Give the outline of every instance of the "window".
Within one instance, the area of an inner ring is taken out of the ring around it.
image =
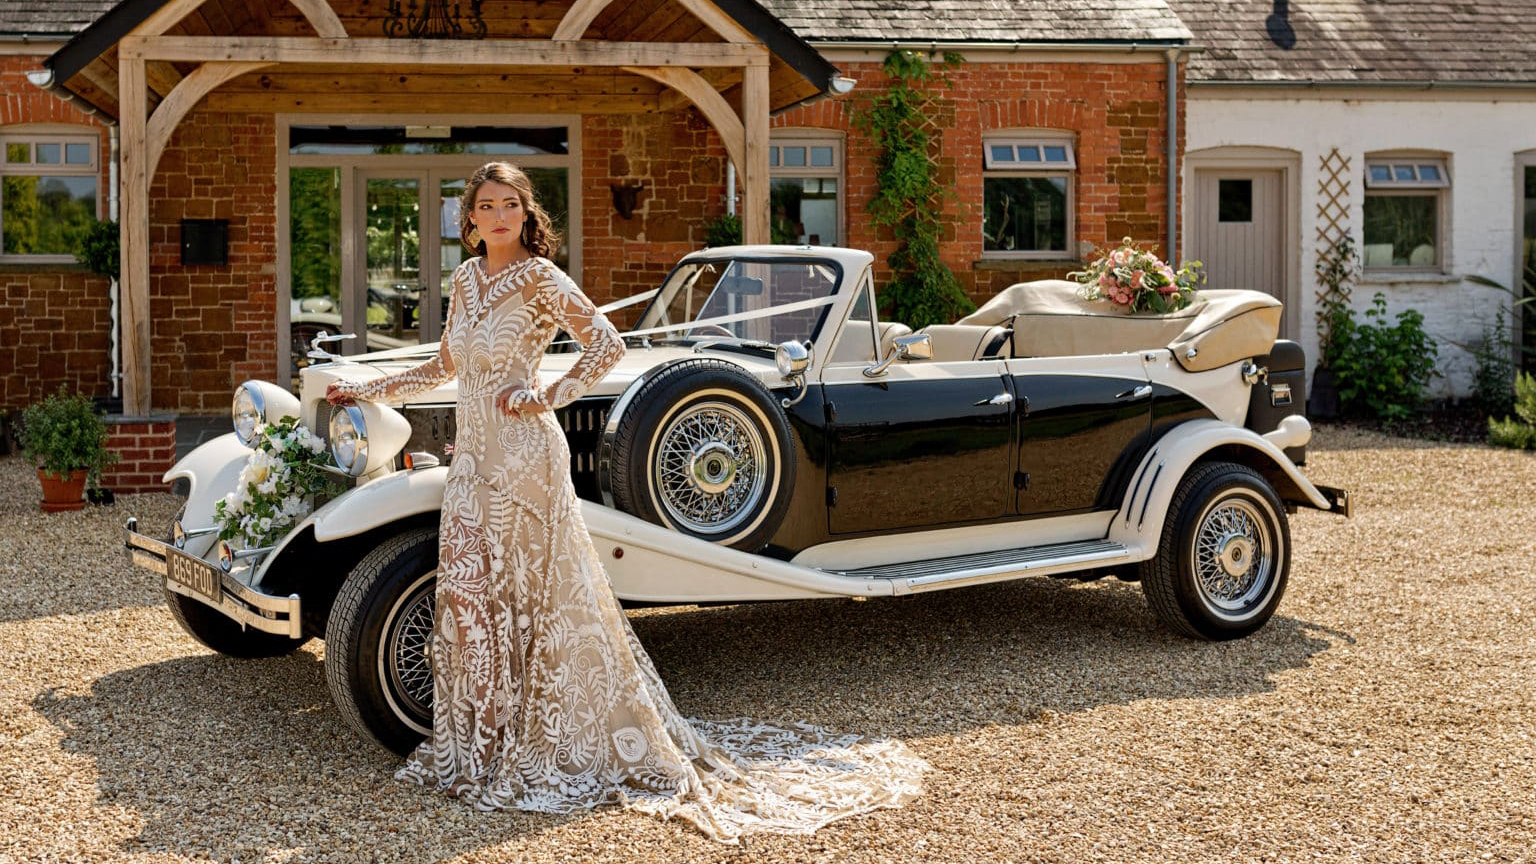
[[[774,138],[769,148],[771,223],[772,243],[841,246],[841,207],[839,192],[842,169],[842,141],[836,138]]]
[[[984,140],[983,196],[984,200],[983,251],[996,257],[1059,257],[1068,252],[1071,217],[1071,192],[1076,159],[1070,137],[1061,136],[989,137]]]
[[[1444,218],[1450,182],[1445,160],[1437,157],[1368,157],[1365,177],[1363,265],[1369,268],[1433,269],[1444,265]]]
[[[98,135],[9,134],[0,136],[0,234],[0,256],[50,257],[69,261],[78,251],[85,235],[97,217],[98,181],[97,167]]]
[[[1252,223],[1252,179],[1218,179],[1218,221],[1222,223]]]

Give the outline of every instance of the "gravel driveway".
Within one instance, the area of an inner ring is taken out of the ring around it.
[[[49,517],[36,512],[37,479],[18,457],[0,459],[0,861],[480,862],[887,861],[1528,861],[1536,857],[1536,457],[1477,446],[1439,445],[1325,427],[1311,449],[1310,476],[1355,491],[1352,522],[1304,510],[1292,519],[1296,563],[1280,613],[1255,637],[1222,645],[1186,641],[1157,628],[1135,584],[1036,579],[898,600],[824,601],[634,611],[631,618],[682,711],[695,716],[748,715],[901,738],[933,764],[925,795],[909,806],[837,823],[808,838],[751,837],[740,847],[717,846],[686,828],[607,807],[572,817],[483,812],[391,781],[394,758],[352,738],[327,699],[320,642],[282,660],[237,661],[208,653],[174,627],[151,575],[128,567],[119,549],[121,522],[131,514],[155,531],[168,523],[178,500],[170,495],[123,496],[115,506]]]

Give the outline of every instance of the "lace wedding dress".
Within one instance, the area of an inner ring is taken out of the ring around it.
[[[416,368],[365,383],[344,383],[359,399],[384,400],[424,391],[458,376],[457,435],[442,504],[432,657],[435,671],[433,731],[395,776],[471,800],[480,809],[514,808],[559,814],[610,802],[665,818],[680,817],[721,842],[751,831],[806,833],[836,819],[904,803],[918,794],[925,763],[896,741],[870,741],[801,724],[785,730],[741,718],[721,722],[681,717],[618,604],[587,532],[570,478],[568,445],[552,411],[504,417],[494,403],[508,383],[522,383],[514,401],[558,408],[580,397],[622,357],[625,348],[617,332],[565,274],[545,259],[531,258],[490,277],[477,257],[458,267],[440,354]],[[545,391],[538,388],[539,359],[559,329],[586,346],[573,368]]]

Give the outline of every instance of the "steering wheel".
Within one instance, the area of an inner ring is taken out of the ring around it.
[[[737,338],[736,334],[733,333],[724,327],[716,324],[698,325],[691,329],[689,335],[691,337],[699,334],[699,331],[718,331],[718,335],[727,338]]]

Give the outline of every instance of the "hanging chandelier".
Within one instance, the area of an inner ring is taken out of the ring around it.
[[[393,38],[403,37],[427,39],[483,38],[488,30],[481,14],[482,0],[411,0],[388,0],[383,28],[386,36]],[[462,10],[467,5],[467,14]]]

